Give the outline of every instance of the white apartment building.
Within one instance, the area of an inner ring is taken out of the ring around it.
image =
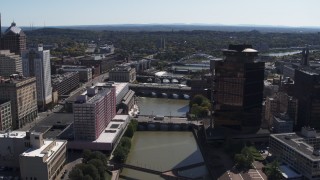
[[[52,101],[52,92],[51,77],[50,56],[50,51],[48,50],[43,50],[43,48],[40,44],[39,47],[30,49],[31,50],[23,51],[22,53],[23,75],[26,77],[36,76],[37,96],[38,103],[37,101],[37,103],[40,108],[44,109],[44,107]]]

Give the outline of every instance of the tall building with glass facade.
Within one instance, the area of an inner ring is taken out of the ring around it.
[[[230,45],[228,49],[223,50],[224,59],[221,61],[214,61],[214,93],[213,95],[215,104],[214,105],[214,118],[215,126],[228,126],[238,128],[242,130],[253,127],[260,127],[262,108],[264,80],[264,62],[256,62],[254,58],[258,56],[258,51],[254,50],[251,45]]]

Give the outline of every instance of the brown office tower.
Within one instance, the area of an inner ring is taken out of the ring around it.
[[[9,50],[10,50],[10,52],[20,55],[23,50],[26,50],[26,36],[24,32],[20,28],[15,25],[17,24],[13,22],[10,27],[6,30],[2,36],[2,49]]]
[[[225,57],[222,61],[215,61],[214,88],[214,124],[216,126],[226,126],[241,130],[243,132],[250,132],[258,129],[261,123],[262,103],[263,100],[264,62],[256,62],[254,58],[258,55],[258,51],[254,50],[251,45],[229,45],[229,49],[222,50]]]
[[[320,129],[320,72],[309,68],[305,68],[303,69],[295,70],[295,81],[294,86],[295,96],[298,100],[298,118],[296,130],[300,129],[304,126],[309,126],[318,130]]]

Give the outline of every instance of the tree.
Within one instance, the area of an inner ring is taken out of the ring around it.
[[[127,157],[127,153],[124,147],[118,145],[116,149],[113,154],[114,155],[113,160],[114,160],[119,163],[123,163],[125,162]]]
[[[264,170],[265,174],[267,175],[268,179],[279,180],[282,178],[282,175],[280,171],[279,170],[279,162],[276,160],[266,165],[263,170]]]
[[[127,128],[125,133],[124,136],[131,138],[133,137],[134,133],[133,125],[130,123]]]
[[[234,159],[236,163],[237,168],[241,169],[245,169],[250,168],[254,160],[254,158],[249,148],[245,146],[241,151],[241,153],[240,154],[236,154]]]
[[[83,178],[84,176],[82,170],[77,167],[74,167],[70,172],[68,177],[72,180],[78,180]]]

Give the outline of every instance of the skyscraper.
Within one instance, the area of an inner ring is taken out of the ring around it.
[[[304,126],[309,126],[313,128],[320,129],[320,77],[320,73],[317,71],[307,68],[305,69],[296,69],[295,72],[295,85],[294,83],[295,96],[298,100],[298,125],[295,129],[299,129]]]
[[[12,22],[11,26],[6,30],[2,36],[2,49],[9,50],[10,50],[10,52],[20,55],[23,50],[26,50],[26,36],[24,32],[23,32],[21,28],[17,27],[15,22]]]
[[[26,77],[30,77],[35,76],[36,78],[37,92],[37,103],[40,109],[45,109],[46,105],[50,103],[52,100],[52,90],[51,79],[50,58],[50,51],[48,50],[43,50],[42,44],[37,47],[39,48],[33,48],[27,51],[23,51],[22,53],[23,75]]]
[[[214,67],[215,71],[214,78],[214,95],[213,95],[215,103],[214,108],[215,113],[214,116],[215,126],[231,126],[245,130],[247,126],[249,129],[259,127],[261,123],[261,118],[263,95],[264,66],[264,62],[256,62],[254,58],[258,55],[258,51],[254,50],[251,45],[229,45],[229,49],[222,50],[225,57],[222,61],[216,61]]]

